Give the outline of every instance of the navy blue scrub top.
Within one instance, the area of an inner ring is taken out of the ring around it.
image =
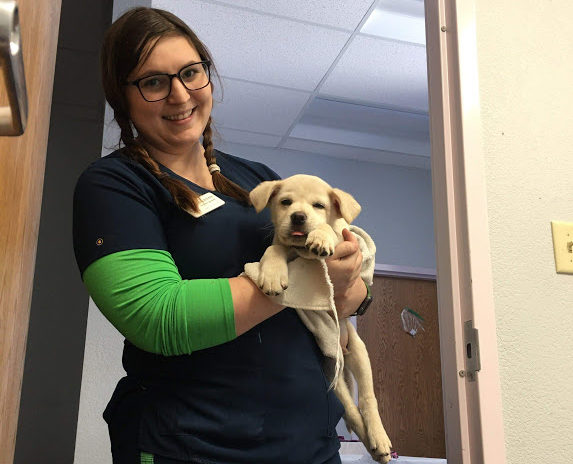
[[[126,340],[122,363],[128,375],[120,380],[103,415],[109,426],[114,463],[139,463],[139,450],[162,457],[155,463],[252,464],[320,464],[340,461],[337,455],[339,443],[335,428],[343,412],[342,406],[328,385],[322,370],[323,357],[312,335],[304,326],[293,309],[287,308],[230,342],[182,356],[165,357],[140,350]],[[257,215],[254,209],[218,192],[212,192],[226,202],[223,206],[199,218],[194,218],[177,207],[167,189],[142,166],[117,151],[91,164],[78,180],[74,197],[74,248],[81,273],[94,261],[110,253],[132,249],[156,249],[170,252],[183,279],[234,277],[241,273],[246,262],[258,261],[272,240],[273,229],[267,209]],[[215,151],[217,163],[226,177],[249,191],[264,180],[274,180],[280,177],[265,165]],[[163,172],[181,180],[200,195],[208,191],[162,166]],[[105,236],[101,246],[95,242]]]

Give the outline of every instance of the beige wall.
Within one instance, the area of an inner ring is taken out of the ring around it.
[[[475,2],[477,9],[477,34],[484,157],[486,162],[488,206],[503,407],[508,464],[539,462],[558,464],[570,463],[573,453],[573,275],[555,274],[550,220],[573,221],[573,121],[573,1],[564,0],[480,0]]]

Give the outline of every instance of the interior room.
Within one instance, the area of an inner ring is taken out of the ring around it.
[[[56,50],[53,88],[41,100],[31,91],[31,107],[46,106],[46,150],[44,179],[23,177],[23,188],[44,189],[38,194],[37,237],[1,269],[21,269],[30,262],[30,319],[20,316],[20,325],[28,327],[16,348],[24,364],[21,383],[16,368],[3,378],[2,393],[14,390],[17,424],[9,437],[14,447],[14,463],[51,462],[102,464],[111,462],[108,432],[101,415],[119,378],[124,375],[121,362],[123,340],[90,300],[78,273],[71,244],[72,193],[77,178],[87,164],[115,150],[120,136],[102,94],[99,72],[99,49],[105,28],[126,9],[140,5],[168,9],[183,18],[210,48],[221,80],[215,78],[214,143],[218,150],[267,164],[283,177],[300,172],[320,176],[334,186],[350,192],[363,207],[354,223],[369,232],[377,245],[374,292],[375,304],[363,318],[354,321],[369,350],[382,419],[402,464],[518,464],[541,454],[552,464],[567,464],[573,451],[571,416],[571,360],[565,354],[571,346],[570,277],[556,271],[550,221],[571,221],[571,194],[570,85],[573,69],[565,57],[573,53],[567,20],[573,12],[570,2],[528,2],[528,8],[517,9],[514,2],[427,0],[284,0],[117,0],[63,1],[47,13],[22,0],[22,24],[34,20],[57,30],[57,43],[41,43]],[[337,426],[343,462],[372,463],[360,443],[341,423]],[[463,328],[468,321],[478,328],[482,362],[475,372],[467,367],[478,339],[467,345]],[[27,195],[19,191],[0,206],[26,210]],[[440,71],[428,72],[430,48],[447,62]],[[21,175],[22,166],[10,160],[0,173],[12,179]],[[452,109],[452,121],[443,118],[444,132],[437,138],[430,125]],[[465,179],[457,196],[440,189],[453,180]],[[429,104],[429,95],[449,80],[442,99]],[[463,257],[448,268],[444,256],[454,249]],[[438,11],[427,36],[428,5]],[[461,226],[448,220],[461,211]],[[456,40],[437,41],[438,33]],[[44,171],[43,161],[30,170]],[[450,296],[459,311],[450,311]],[[11,233],[14,222],[1,229]],[[448,217],[436,214],[436,204]],[[28,297],[17,295],[18,306]],[[24,233],[36,229],[26,223]]]

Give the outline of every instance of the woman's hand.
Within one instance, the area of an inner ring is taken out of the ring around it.
[[[329,275],[334,288],[334,298],[339,318],[345,318],[350,316],[354,313],[366,296],[367,292],[366,287],[360,276],[363,258],[357,239],[348,229],[344,229],[342,233],[344,241],[337,245],[333,255],[326,259]]]

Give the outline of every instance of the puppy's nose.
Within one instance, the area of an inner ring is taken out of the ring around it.
[[[305,223],[307,217],[305,213],[300,212],[296,212],[292,214],[291,215],[291,223],[294,225],[301,225]]]

